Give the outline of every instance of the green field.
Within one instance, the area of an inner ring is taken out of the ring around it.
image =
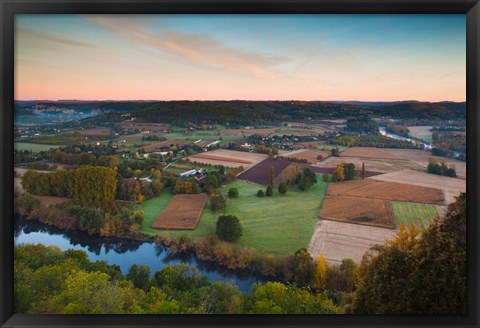
[[[420,136],[416,137],[426,142],[432,142],[433,138],[431,134],[429,135]]]
[[[167,188],[160,197],[153,198],[145,201],[140,207],[144,214],[144,218],[140,230],[145,233],[152,234],[157,234],[158,230],[150,228],[150,226],[154,221],[158,215],[167,205],[173,197],[171,189]]]
[[[242,245],[252,247],[261,252],[277,255],[290,255],[302,247],[307,247],[314,230],[317,220],[322,200],[324,199],[327,183],[321,181],[321,175],[317,175],[319,182],[306,192],[290,189],[285,196],[280,195],[276,189],[273,197],[256,197],[257,190],[266,188],[260,185],[238,180],[218,189],[227,199],[227,207],[223,213],[216,213],[211,211],[208,203],[195,230],[169,231],[172,236],[189,235],[194,238],[201,238],[209,234],[214,234],[218,216],[224,214],[234,214],[239,218],[243,226],[244,234],[238,242]],[[142,206],[145,213],[141,231],[148,234],[156,234],[165,233],[166,230],[149,228],[151,224],[172,197],[170,192],[165,192],[161,197],[147,201]],[[229,200],[227,193],[230,187],[236,187],[239,191],[239,198]]]
[[[415,225],[419,228],[426,228],[434,219],[440,215],[439,207],[435,205],[417,203],[401,202],[391,201],[393,207],[396,224],[398,226],[402,224],[406,226]]]
[[[28,150],[34,152],[47,151],[51,148],[56,148],[60,147],[59,145],[39,144],[33,143],[19,142],[15,142],[14,144],[14,148],[19,151]]]

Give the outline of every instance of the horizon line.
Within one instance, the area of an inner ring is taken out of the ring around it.
[[[167,99],[169,100],[163,99],[14,99],[14,102],[89,102],[174,102],[178,101],[193,102],[197,101],[200,102],[209,102],[222,101],[231,102],[235,101],[256,102],[290,102],[288,101],[297,102],[424,102],[433,103],[450,102],[459,103],[466,102],[466,100],[417,100],[413,99],[393,100],[313,100],[291,99],[271,99],[267,100],[255,99]]]

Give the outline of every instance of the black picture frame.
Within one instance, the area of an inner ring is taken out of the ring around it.
[[[479,49],[480,39],[480,5],[478,0],[396,0],[392,1],[378,0],[244,0],[157,0],[147,1],[121,0],[85,1],[51,0],[28,1],[20,0],[0,0],[1,19],[1,88],[0,92],[1,106],[0,133],[0,203],[2,222],[0,226],[0,327],[121,327],[128,326],[151,327],[190,326],[283,326],[287,327],[308,326],[336,327],[347,326],[383,326],[390,327],[405,326],[472,327],[479,326],[479,263],[478,258],[479,242],[478,205],[480,201],[478,168],[480,153],[479,149],[480,109],[479,87],[480,65]],[[183,13],[188,14],[287,14],[435,14],[466,14],[467,27],[467,155],[467,209],[468,225],[467,235],[468,251],[467,269],[468,293],[468,310],[466,316],[418,316],[352,315],[330,316],[307,315],[303,316],[287,315],[157,315],[19,315],[13,313],[13,129],[14,87],[14,16],[22,13],[103,14]]]

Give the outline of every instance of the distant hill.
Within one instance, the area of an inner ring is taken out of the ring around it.
[[[114,114],[130,113],[139,122],[166,122],[180,125],[184,125],[188,122],[194,123],[211,122],[209,123],[230,124],[269,123],[290,120],[343,118],[369,116],[388,116],[394,118],[451,119],[465,118],[466,103],[444,102],[435,103],[414,101],[394,102],[357,102],[291,101],[246,101],[235,100],[231,101],[94,101],[16,102],[16,122],[29,117],[37,121],[43,117],[58,122],[81,120],[87,124],[93,115],[99,124],[115,122],[122,120],[122,116]]]

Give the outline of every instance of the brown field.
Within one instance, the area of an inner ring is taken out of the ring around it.
[[[163,147],[168,147],[173,144],[175,146],[182,144],[185,144],[190,142],[186,140],[171,139],[173,140],[168,140],[145,146],[141,147],[146,151],[144,152],[149,152],[154,151]]]
[[[318,173],[324,173],[333,174],[335,170],[335,168],[327,168],[315,166],[311,166],[309,167],[313,172]],[[365,171],[365,177],[370,177],[378,175],[385,174],[381,172],[369,171]],[[362,173],[361,170],[356,170],[355,172],[356,176],[361,176]]]
[[[428,165],[428,158],[431,157],[435,158],[439,163],[444,162],[448,165],[454,164],[456,168],[457,175],[459,178],[466,179],[466,162],[458,161],[460,160],[451,159],[443,157],[433,156],[430,152],[422,150],[404,149],[396,149],[386,148],[382,151],[384,151],[392,155],[400,157],[410,161],[420,166],[425,169]]]
[[[332,156],[322,161],[314,164],[312,166],[323,168],[334,168],[338,162],[349,163],[353,163],[358,171],[362,168],[362,163],[366,163],[365,164],[366,171],[377,172],[385,173],[398,171],[404,169],[420,170],[424,170],[424,167],[414,162],[406,160],[401,160],[373,159],[357,157],[332,157]]]
[[[193,195],[175,195],[164,210],[160,214],[151,226],[152,228],[182,230],[191,230],[195,229],[208,199],[207,194],[195,194]]]
[[[238,178],[244,180],[252,182],[263,185],[267,185],[269,183],[270,175],[270,169],[273,165],[275,172],[275,185],[279,185],[280,176],[281,172],[292,163],[290,161],[273,159],[274,158],[268,158],[260,163],[238,175]]]
[[[362,260],[363,254],[376,244],[384,244],[386,239],[392,239],[396,232],[396,230],[365,225],[360,225],[337,221],[321,220],[320,218],[315,228],[314,233],[307,249],[315,260],[321,254],[325,257],[329,265],[339,265],[343,259],[350,258],[358,263]]]
[[[128,120],[127,121],[123,121],[115,124],[115,126],[125,129],[132,129],[149,130],[153,132],[162,132],[166,130],[170,129],[171,125],[167,123],[143,123],[135,122]]]
[[[285,157],[286,158],[292,158],[300,160],[307,160],[308,163],[312,164],[320,161],[320,160],[316,158],[320,155],[321,156],[325,159],[331,155],[331,151],[311,150],[296,150],[298,151],[294,151],[281,154],[281,156]]]
[[[262,129],[225,129],[220,132],[224,134],[247,135],[273,135],[278,128],[266,128]]]
[[[393,209],[389,200],[373,199],[360,197],[342,196],[337,196],[327,195],[322,204],[320,212],[320,219],[338,221],[389,228],[395,228]]]
[[[340,153],[340,157],[356,157],[360,158],[379,159],[396,160],[400,160],[403,158],[385,152],[381,149],[376,148],[372,147],[352,147]]]
[[[362,180],[355,180],[329,184],[327,191],[327,195],[334,196],[349,196],[376,199],[423,203],[437,204],[441,205],[444,204],[445,199],[442,190],[428,187],[402,183],[379,181],[374,179],[382,175],[379,175],[374,177]]]
[[[396,183],[396,182],[409,183],[407,184],[423,187],[434,188],[442,190],[444,192],[445,200],[444,204],[448,204],[456,200],[453,198],[460,193],[466,191],[466,181],[462,179],[448,177],[430,174],[429,173],[409,170],[404,170],[380,175],[370,178],[379,181],[384,181]]]
[[[40,204],[47,207],[51,205],[56,205],[64,203],[70,200],[69,198],[52,196],[35,196],[37,195],[33,196],[38,200],[40,201]]]
[[[429,130],[433,128],[433,126],[408,126],[409,132],[410,135],[414,137],[418,137],[431,135],[433,133]]]
[[[93,129],[89,129],[79,130],[74,131],[77,132],[82,135],[95,136],[107,136],[111,134],[111,130],[110,129],[102,128],[97,128]]]
[[[194,162],[212,165],[222,165],[226,167],[230,167],[234,168],[239,167],[249,167],[267,158],[269,155],[262,154],[228,150],[222,149],[218,149],[212,151],[196,154],[188,157],[192,163]]]

